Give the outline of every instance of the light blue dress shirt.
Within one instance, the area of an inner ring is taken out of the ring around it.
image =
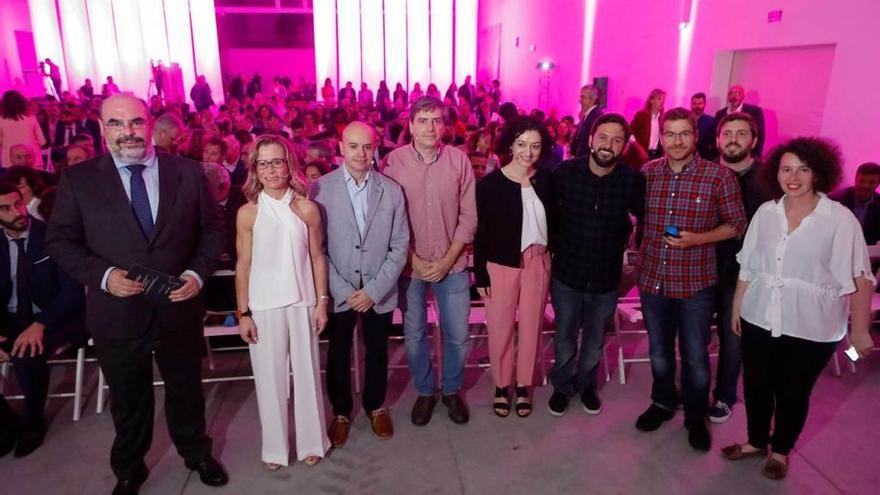
[[[345,163],[343,170],[346,186],[351,202],[359,232],[363,239],[366,220],[368,212],[369,196],[369,190],[368,186],[371,172],[367,171],[360,185],[357,184],[355,180],[349,172]]]
[[[149,154],[142,163],[146,167],[142,173],[146,188],[152,216],[154,223],[156,222],[158,210],[160,189],[159,184],[159,170],[157,154],[151,149]],[[126,168],[127,164],[121,162],[111,155],[126,194],[130,203],[131,199],[131,190],[130,180],[132,174],[130,170]],[[101,287],[103,291],[107,292],[107,281],[112,270],[118,267],[109,267],[102,278]],[[183,274],[192,275],[197,281],[200,288],[203,286],[203,281],[197,273],[191,270],[186,270]]]
[[[10,313],[16,313],[18,304],[17,297],[17,268],[19,252],[18,245],[10,235],[4,230],[5,235],[8,243],[10,270],[10,276],[12,284],[10,298],[7,305],[7,311]],[[25,249],[28,249],[29,243],[29,229],[23,233],[20,238],[25,240]],[[35,315],[42,310],[37,305],[32,303],[32,310]]]

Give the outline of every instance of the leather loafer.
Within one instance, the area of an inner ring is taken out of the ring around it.
[[[186,463],[187,468],[194,471],[198,471],[201,482],[206,485],[211,486],[222,486],[228,484],[228,476],[220,463],[211,456],[206,459],[197,463]]]
[[[389,414],[384,408],[380,408],[373,411],[369,414],[369,418],[373,433],[377,438],[385,440],[391,438],[394,432],[393,428],[393,424]]]
[[[461,397],[457,392],[456,394],[447,395],[443,395],[442,400],[443,404],[448,408],[448,414],[450,419],[455,423],[460,424],[466,424],[469,420],[469,413],[467,407]]]
[[[770,456],[765,463],[763,469],[763,475],[767,478],[773,480],[779,480],[783,479],[787,476],[789,468],[787,463],[782,462]]]
[[[351,426],[350,419],[344,415],[340,415],[335,418],[328,431],[328,436],[334,448],[340,448],[345,444],[348,438]]]
[[[40,432],[24,431],[18,439],[18,443],[14,452],[14,457],[19,458],[26,457],[38,449],[43,443],[45,436],[45,432]]]
[[[148,471],[146,471],[140,476],[136,476],[131,478],[118,480],[111,495],[137,495],[140,487],[146,480],[148,476]]]
[[[17,427],[14,426],[9,428],[6,432],[0,433],[0,457],[3,457],[14,450],[20,436],[20,432]]]
[[[436,399],[433,395],[427,396],[422,396],[420,395],[414,404],[411,415],[412,422],[414,425],[421,426],[427,425],[431,418],[436,403]]]

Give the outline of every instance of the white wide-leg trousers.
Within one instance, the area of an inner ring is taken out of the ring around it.
[[[319,364],[318,338],[312,328],[311,317],[312,307],[290,305],[282,308],[253,312],[253,319],[257,329],[257,343],[249,346],[251,360],[255,381],[262,434],[262,462],[288,465],[289,447],[288,404],[288,369],[292,370],[295,430],[297,458],[302,460],[310,456],[323,457],[330,447],[324,424],[324,403]]]

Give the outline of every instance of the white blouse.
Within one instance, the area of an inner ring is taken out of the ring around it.
[[[785,335],[818,342],[833,342],[841,340],[846,334],[849,308],[847,296],[857,290],[853,279],[863,276],[873,281],[867,249],[860,225],[854,215],[845,207],[821,194],[815,210],[805,218],[794,232],[789,235],[783,200],[766,202],[758,209],[747,230],[742,249],[737,256],[740,267],[739,279],[749,282],[741,307],[741,317],[747,321],[770,331],[773,337]]]
[[[525,251],[530,245],[535,244],[546,246],[548,244],[547,223],[545,208],[533,187],[521,188],[521,193],[523,208],[523,217],[521,239],[521,251]]]

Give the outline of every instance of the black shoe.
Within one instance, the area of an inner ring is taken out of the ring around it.
[[[673,418],[675,413],[659,407],[655,404],[651,404],[651,406],[642,414],[638,418],[636,424],[636,428],[642,431],[650,432],[659,428],[663,422],[665,422]]]
[[[586,390],[581,395],[581,402],[584,412],[589,415],[597,415],[601,413],[602,407],[601,402],[596,393],[595,390]]]
[[[560,392],[555,392],[555,390],[549,401],[548,406],[550,414],[558,417],[563,416],[566,412],[568,406],[569,400],[568,396]]]
[[[0,433],[0,457],[3,457],[14,450],[21,434],[21,433],[17,425],[5,425],[1,426],[7,430],[4,432]]]
[[[206,485],[211,486],[222,486],[228,484],[228,476],[220,463],[212,457],[209,457],[198,463],[186,463],[187,468],[194,471],[198,471],[201,482]]]
[[[434,408],[436,404],[436,398],[432,395],[424,396],[420,395],[414,404],[411,414],[411,420],[414,425],[421,426],[427,425],[431,419]]]
[[[118,480],[116,485],[111,495],[137,495],[140,487],[146,480],[148,476],[148,471],[146,471],[141,475],[126,479]]]
[[[709,451],[711,447],[711,436],[704,420],[700,419],[695,420],[685,420],[685,427],[688,432],[688,441],[692,448],[701,451]]]
[[[459,393],[447,395],[442,395],[442,402],[448,409],[449,418],[455,423],[460,424],[466,424],[469,420],[469,412]]]
[[[23,431],[21,434],[14,452],[14,457],[19,458],[25,457],[37,450],[42,444],[45,437],[45,433],[41,431],[37,432],[29,431]]]

